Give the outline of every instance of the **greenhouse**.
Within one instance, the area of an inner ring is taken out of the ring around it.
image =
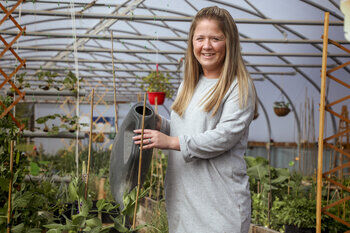
[[[61,232],[254,233],[292,232],[339,233],[350,232],[350,124],[348,107],[350,102],[350,0],[199,0],[5,0],[0,2],[0,232]]]

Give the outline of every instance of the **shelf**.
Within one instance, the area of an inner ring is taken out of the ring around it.
[[[52,88],[48,90],[37,89],[23,88],[25,89],[20,89],[21,92],[25,92],[26,94],[26,96],[71,96],[75,97],[77,94],[74,92],[67,90],[57,90]],[[79,96],[85,96],[86,94],[86,90],[84,89],[80,89],[79,92]],[[8,96],[9,95],[13,94],[13,91],[9,90],[6,92]]]

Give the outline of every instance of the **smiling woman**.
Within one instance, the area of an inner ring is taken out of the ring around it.
[[[209,19],[202,19],[198,24],[194,33],[193,40],[193,51],[196,58],[202,67],[204,76],[208,78],[218,78],[220,75],[222,66],[225,56],[226,43],[225,36],[219,27],[219,23],[215,20]]]
[[[250,199],[248,179],[245,162],[243,157],[247,144],[248,130],[256,108],[255,101],[256,97],[254,85],[244,65],[241,54],[237,28],[230,14],[226,10],[216,7],[208,7],[199,11],[195,17],[190,28],[184,75],[184,80],[181,85],[176,99],[172,107],[171,121],[158,116],[157,130],[145,129],[144,134],[144,149],[161,148],[170,150],[166,178],[166,204],[170,233],[220,233],[224,232],[237,233],[247,233],[250,225]],[[141,136],[134,136],[135,143],[140,144]],[[141,133],[141,129],[134,132]]]

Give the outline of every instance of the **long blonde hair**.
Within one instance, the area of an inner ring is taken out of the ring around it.
[[[224,33],[226,41],[226,49],[225,58],[219,79],[218,81],[205,100],[204,111],[209,112],[213,110],[212,115],[214,116],[217,112],[220,106],[222,100],[229,89],[235,78],[237,78],[239,89],[239,95],[240,109],[247,105],[249,93],[249,85],[252,89],[251,97],[256,109],[256,95],[254,85],[244,64],[240,49],[241,49],[240,44],[238,30],[232,17],[228,11],[216,6],[201,9],[194,18],[191,25],[188,37],[188,45],[186,53],[183,87],[173,103],[172,108],[178,115],[183,116],[184,113],[194,93],[196,86],[199,81],[200,76],[203,72],[200,64],[195,57],[193,51],[193,38],[196,27],[201,20],[206,19],[216,20],[220,29]]]

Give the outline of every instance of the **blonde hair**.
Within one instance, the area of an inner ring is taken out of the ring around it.
[[[226,42],[226,49],[225,58],[219,79],[213,89],[209,91],[208,95],[205,99],[204,111],[209,112],[213,110],[212,117],[216,114],[220,106],[222,100],[229,89],[235,78],[237,78],[239,89],[239,98],[240,108],[246,107],[249,95],[249,87],[251,86],[252,90],[251,97],[256,109],[256,95],[254,85],[244,64],[240,49],[241,49],[240,44],[238,30],[232,17],[227,10],[215,6],[201,9],[196,15],[193,20],[189,31],[188,44],[186,55],[183,87],[173,103],[172,108],[178,115],[183,116],[184,113],[194,93],[195,88],[199,80],[200,76],[203,72],[200,64],[195,57],[193,51],[193,38],[196,27],[201,20],[206,19],[216,20],[220,29],[224,33]]]

